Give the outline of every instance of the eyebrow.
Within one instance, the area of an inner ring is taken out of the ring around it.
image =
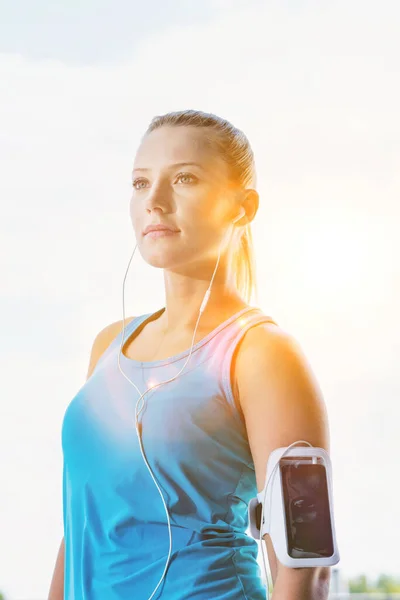
[[[204,170],[204,167],[198,163],[194,162],[180,162],[169,165],[169,168],[183,167],[190,166],[196,166]],[[133,173],[136,171],[141,171],[141,172],[145,171],[149,171],[151,169],[145,168],[134,168],[132,172]]]

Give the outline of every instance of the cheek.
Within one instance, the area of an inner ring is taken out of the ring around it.
[[[177,208],[177,218],[179,222],[186,226],[186,230],[192,231],[197,230],[205,233],[209,229],[218,229],[223,221],[222,219],[223,211],[217,197],[208,196],[200,198],[198,202],[191,199],[187,202],[180,202]]]

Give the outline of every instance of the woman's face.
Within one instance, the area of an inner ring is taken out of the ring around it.
[[[164,126],[147,135],[143,140],[137,152],[134,163],[132,177],[132,195],[130,205],[130,212],[139,250],[145,260],[154,267],[171,268],[191,265],[193,267],[217,258],[219,246],[223,237],[228,241],[227,228],[232,228],[231,221],[240,211],[240,207],[235,199],[235,188],[229,177],[228,167],[211,145],[205,134],[205,129],[186,126]],[[172,235],[165,235],[158,237],[143,234],[143,230],[149,225],[161,223],[180,230]],[[224,247],[221,254],[222,262]]]

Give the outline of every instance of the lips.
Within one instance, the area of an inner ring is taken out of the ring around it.
[[[150,225],[146,227],[143,231],[144,236],[150,232],[155,231],[168,231],[172,233],[178,232],[180,230],[173,228],[173,227],[161,224],[153,224],[155,225]]]

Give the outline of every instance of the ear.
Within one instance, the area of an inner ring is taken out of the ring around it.
[[[259,196],[258,192],[254,189],[245,189],[240,191],[240,196],[239,201],[245,211],[246,214],[243,220],[243,224],[248,224],[252,222],[254,218],[257,213],[259,205]]]

